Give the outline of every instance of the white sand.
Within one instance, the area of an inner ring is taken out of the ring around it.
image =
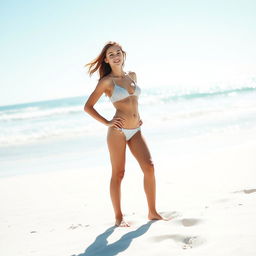
[[[99,255],[103,256],[122,255],[146,255],[150,256],[185,255],[191,255],[256,256],[256,246],[256,145],[246,145],[215,150],[209,153],[173,157],[167,153],[155,157],[157,184],[157,200],[158,210],[166,217],[174,217],[170,222],[160,221],[148,224],[146,217],[147,213],[146,202],[142,184],[142,175],[136,163],[128,157],[127,171],[123,184],[123,208],[126,215],[126,220],[132,224],[130,228],[113,228],[113,212],[109,195],[110,166],[100,166],[96,169],[81,169],[41,174],[19,176],[0,179],[0,198],[1,202],[0,221],[0,255],[7,256],[20,256],[39,255],[44,256]]]

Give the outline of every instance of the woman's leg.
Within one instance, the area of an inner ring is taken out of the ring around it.
[[[110,193],[113,206],[115,214],[116,221],[116,225],[119,226],[128,226],[128,224],[123,221],[123,215],[121,209],[121,182],[123,178],[125,170],[125,161],[126,141],[124,135],[119,131],[113,128],[109,128],[108,133],[107,140],[110,157],[112,168],[112,175],[110,183]]]
[[[138,131],[128,142],[129,147],[132,153],[137,160],[144,174],[144,188],[146,195],[148,204],[149,212],[148,217],[150,220],[163,219],[157,212],[156,209],[155,205],[156,197],[156,185],[154,171],[154,165],[152,161],[150,153],[148,148],[146,142],[141,133],[141,131]]]

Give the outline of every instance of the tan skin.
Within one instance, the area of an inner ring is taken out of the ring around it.
[[[85,104],[84,110],[94,118],[108,127],[108,131],[107,140],[110,156],[112,168],[112,175],[110,183],[110,193],[115,215],[116,222],[115,223],[116,226],[129,227],[128,223],[124,221],[121,206],[121,182],[124,176],[125,170],[125,157],[126,145],[128,145],[131,152],[137,160],[144,174],[144,189],[146,194],[148,205],[148,220],[159,220],[163,219],[157,212],[155,207],[156,195],[156,185],[154,171],[154,167],[150,153],[145,140],[140,131],[139,131],[128,141],[126,141],[124,134],[116,128],[124,128],[131,129],[139,127],[142,123],[139,116],[138,107],[138,101],[137,96],[133,95],[119,101],[112,103],[116,109],[116,112],[112,120],[109,121],[102,116],[95,110],[94,106],[102,95],[104,93],[110,97],[112,95],[114,87],[113,78],[115,83],[126,89],[130,94],[134,92],[134,86],[132,86],[132,80],[136,82],[137,81],[135,72],[131,72],[127,75],[122,68],[124,60],[123,54],[119,46],[114,45],[107,49],[105,62],[110,64],[111,69],[111,73],[100,80]]]

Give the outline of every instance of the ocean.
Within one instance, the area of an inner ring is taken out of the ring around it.
[[[139,100],[140,104],[140,115],[143,121],[142,131],[154,156],[159,160],[161,156],[180,157],[184,154],[193,154],[210,151],[218,148],[239,145],[243,143],[249,143],[256,131],[256,79],[252,79],[238,86],[224,86],[206,89],[180,90],[166,87],[143,89]],[[96,121],[83,111],[84,104],[87,99],[88,95],[75,97],[5,106],[0,106],[0,177],[59,170],[82,168],[86,166],[92,166],[99,165],[109,169],[109,159],[106,142],[107,127]],[[106,119],[111,119],[116,111],[107,97],[103,95],[95,107]],[[224,139],[229,136],[230,140],[210,140],[217,135],[222,135]],[[205,141],[205,143],[197,143],[197,141]]]

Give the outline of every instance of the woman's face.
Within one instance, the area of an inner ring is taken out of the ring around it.
[[[106,54],[105,62],[108,63],[111,67],[116,66],[122,66],[124,61],[124,56],[120,47],[116,45],[113,45],[107,49]]]

